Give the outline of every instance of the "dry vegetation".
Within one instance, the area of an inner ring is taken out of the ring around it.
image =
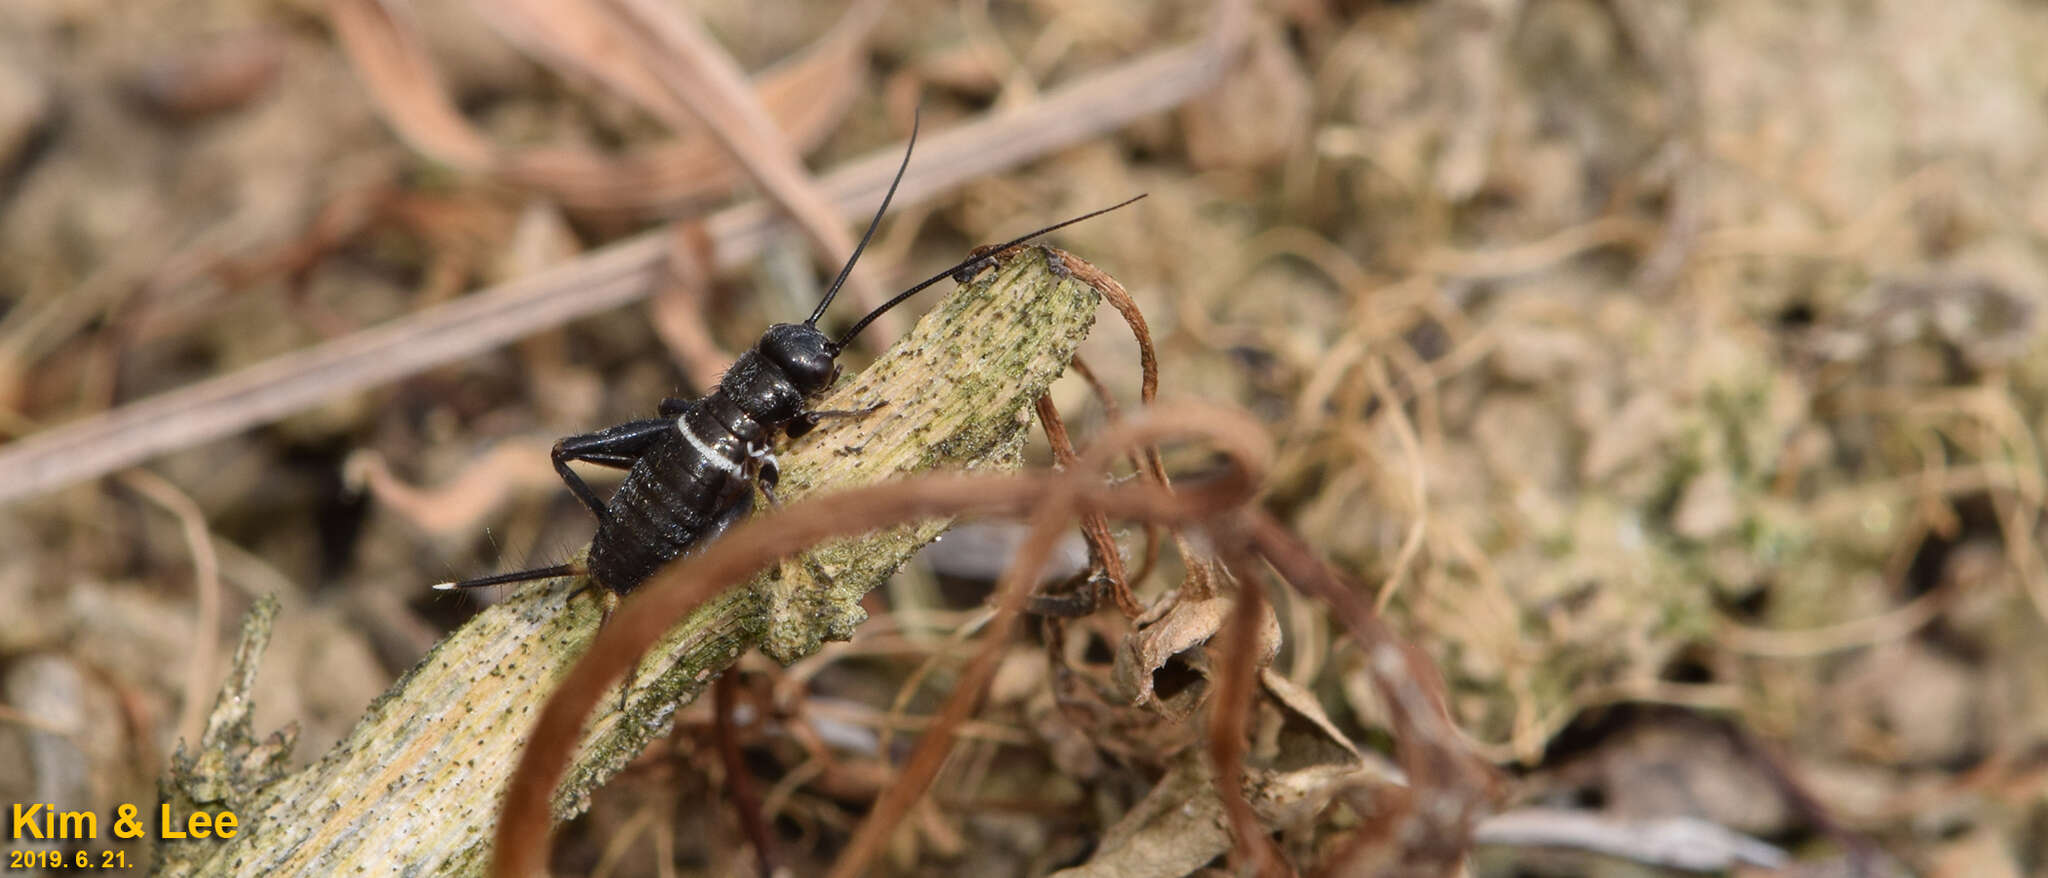
[[[876,874],[1170,875],[1409,858],[1428,874],[1419,837],[1389,831],[1406,781],[1488,798],[1473,874],[1641,874],[1663,833],[1692,833],[1693,865],[1748,874],[2004,876],[2048,871],[2048,559],[2041,554],[2048,363],[2039,339],[2048,217],[2048,11],[2016,0],[1660,3],[1654,0],[735,2],[534,2],[8,0],[0,5],[0,432],[0,800],[100,809],[153,799],[179,740],[197,741],[253,599],[278,597],[277,624],[252,686],[254,732],[297,729],[280,772],[310,764],[475,607],[424,592],[426,582],[564,559],[591,529],[546,465],[546,444],[698,390],[768,323],[805,314],[884,182],[917,109],[926,139],[844,313],[991,241],[1144,191],[1149,199],[1058,237],[1129,290],[1156,340],[1160,394],[1250,411],[1273,442],[1255,522],[1210,511],[1115,505],[1049,466],[1091,446],[1140,408],[1141,355],[1110,309],[1048,400],[1065,425],[1027,451],[1038,489],[1133,516],[1074,529],[1049,562],[1062,576],[1091,566],[1082,530],[1116,539],[1135,582],[1083,615],[993,613],[990,594],[1023,531],[986,521],[958,530],[867,598],[852,641],[746,656],[557,832],[558,875],[748,874],[760,839],[782,868],[807,875],[868,851]],[[986,695],[944,748],[913,751],[962,682],[986,676]],[[1219,533],[1150,562],[1138,518]],[[938,301],[938,291],[869,335],[863,363]],[[1404,691],[1361,641],[1413,646]],[[1398,693],[1428,693],[1439,669],[1453,735]],[[1202,444],[1167,448],[1166,469],[1187,474],[1216,465]],[[1244,765],[1243,799],[1216,793],[1215,764]],[[1466,751],[1495,766],[1491,778],[1450,769]],[[930,769],[930,791],[910,797],[899,773]],[[1336,588],[1289,534],[1353,582]],[[896,832],[860,829],[895,808]]]

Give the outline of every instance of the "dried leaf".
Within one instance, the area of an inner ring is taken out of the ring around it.
[[[1190,715],[1207,696],[1207,657],[1191,650],[1210,641],[1222,629],[1237,601],[1229,592],[1208,598],[1189,598],[1185,589],[1165,597],[1154,622],[1141,618],[1139,628],[1126,636],[1116,653],[1111,679],[1136,706],[1151,707],[1175,719]],[[1266,603],[1256,653],[1258,667],[1266,667],[1277,654],[1280,642],[1279,623],[1270,606]],[[1197,674],[1201,681],[1172,680],[1167,692],[1161,693],[1162,672]]]
[[[1284,675],[1276,672],[1270,668],[1262,668],[1259,679],[1278,702],[1312,724],[1338,745],[1355,757],[1362,755],[1355,744],[1330,720],[1317,699],[1309,692]]]
[[[1094,856],[1084,865],[1054,873],[1055,878],[1181,878],[1227,851],[1231,843],[1207,761],[1191,754],[1176,761],[1151,791],[1105,834]],[[1337,794],[1357,787],[1382,788],[1401,785],[1381,764],[1319,765],[1284,773],[1253,770],[1246,774],[1245,793],[1261,822],[1272,827],[1297,824],[1321,812]]]

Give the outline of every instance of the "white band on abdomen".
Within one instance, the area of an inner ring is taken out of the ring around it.
[[[716,467],[735,477],[739,477],[743,474],[739,465],[719,453],[700,439],[689,427],[686,422],[687,414],[676,419],[676,426],[683,436],[698,453]]]

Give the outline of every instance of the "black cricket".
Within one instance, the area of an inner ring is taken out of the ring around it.
[[[1027,234],[1004,244],[976,248],[968,259],[899,293],[863,317],[835,341],[816,327],[875,231],[906,170],[917,133],[914,125],[904,158],[878,210],[853,253],[810,317],[801,324],[773,324],[753,347],[739,356],[711,393],[697,400],[666,398],[657,408],[658,415],[559,440],[552,449],[552,463],[571,492],[593,512],[599,524],[584,564],[565,564],[434,585],[434,589],[451,590],[584,574],[613,598],[626,596],[664,564],[717,537],[751,512],[756,484],[773,505],[779,472],[772,447],[778,430],[792,439],[807,434],[825,418],[864,415],[875,407],[849,411],[811,410],[808,403],[838,378],[837,356],[873,319],[948,276],[964,284],[995,263],[1002,254],[1041,235],[1130,204],[1144,195]],[[629,471],[609,502],[602,501],[568,465],[572,460]]]

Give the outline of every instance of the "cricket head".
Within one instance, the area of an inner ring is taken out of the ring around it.
[[[797,390],[807,397],[813,396],[831,384],[838,371],[835,362],[837,347],[828,336],[810,324],[777,324],[770,327],[756,345],[756,349],[765,360],[777,368]]]

